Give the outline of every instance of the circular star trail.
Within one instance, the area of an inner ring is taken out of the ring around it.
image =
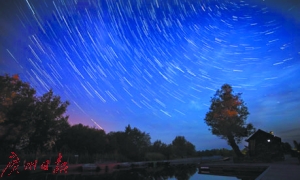
[[[299,118],[300,36],[300,22],[291,12],[298,12],[299,7],[289,1],[285,3],[278,1],[271,5],[258,0],[251,3],[247,1],[207,0],[107,0],[100,1],[70,0],[14,0],[10,1],[0,0],[1,45],[0,53],[1,73],[19,74],[21,79],[31,84],[40,95],[51,89],[64,100],[68,100],[71,104],[68,109],[70,124],[80,123],[90,125],[99,124],[106,132],[122,130],[129,124],[151,134],[152,140],[160,139],[168,144],[178,135],[183,135],[199,149],[208,147],[215,148],[225,145],[223,141],[211,135],[203,120],[210,104],[210,97],[225,83],[231,84],[236,92],[241,92],[250,112],[248,119],[256,127],[267,131],[272,130],[287,141],[299,138]]]

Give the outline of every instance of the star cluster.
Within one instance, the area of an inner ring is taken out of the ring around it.
[[[248,120],[256,127],[265,130],[272,130],[287,141],[299,138],[300,92],[299,72],[300,68],[300,22],[285,14],[300,7],[291,4],[287,9],[278,9],[257,1],[205,0],[201,1],[191,0],[105,0],[101,1],[87,0],[14,0],[10,1],[0,0],[0,41],[0,69],[1,73],[19,74],[21,79],[28,82],[42,94],[50,89],[71,103],[67,113],[71,124],[80,123],[90,125],[99,124],[106,132],[122,130],[129,124],[149,133],[153,140],[160,139],[168,144],[178,135],[183,135],[199,149],[224,147],[227,143],[211,135],[203,120],[210,104],[210,97],[225,83],[231,84],[236,92],[243,92],[242,97],[247,104],[250,112]]]

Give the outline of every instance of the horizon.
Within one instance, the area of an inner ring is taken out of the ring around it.
[[[256,0],[252,2],[207,0],[202,2],[190,0],[177,1],[173,0],[167,1],[161,0],[145,2],[132,0],[115,2],[110,0],[100,2],[70,1],[9,1],[0,0],[0,74],[18,74],[21,80],[29,83],[37,91],[37,95],[43,94],[50,89],[64,101],[70,101],[66,114],[71,125],[80,123],[91,127],[95,126],[104,129],[106,133],[113,131],[124,131],[127,124],[149,134],[152,142],[159,140],[169,145],[176,136],[183,136],[199,150],[224,148],[231,149],[225,140],[211,134],[203,120],[210,107],[210,99],[223,84],[228,83],[233,87],[234,93],[241,93],[249,112],[247,122],[252,123],[257,130],[272,131],[285,142],[300,141],[300,81],[300,48],[300,3],[280,0],[274,1],[267,0],[263,1]],[[244,142],[240,144],[241,149],[248,143]]]

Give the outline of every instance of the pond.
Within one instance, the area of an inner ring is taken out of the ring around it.
[[[206,180],[229,180],[240,179],[249,180],[254,179],[259,176],[262,172],[257,172],[249,174],[221,174],[217,175],[207,174],[201,174],[196,166],[186,166],[182,165],[180,166],[174,166],[162,168],[142,168],[122,170],[117,170],[109,173],[101,172],[75,172],[64,174],[54,174],[42,172],[38,173],[34,173],[30,174],[30,171],[26,173],[22,172],[18,175],[14,175],[10,177],[1,178],[1,180],[15,180],[19,179],[26,180],[88,180],[94,180],[98,179],[105,180],[199,180],[197,179]]]

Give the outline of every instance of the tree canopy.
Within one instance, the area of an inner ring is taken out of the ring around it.
[[[132,160],[142,160],[151,145],[150,139],[151,139],[149,134],[141,131],[135,127],[133,128],[129,125],[125,127],[125,131],[123,132],[112,132],[108,134],[109,146],[110,149],[122,154],[123,155]]]
[[[193,144],[186,140],[184,136],[176,136],[174,140],[172,141],[173,151],[175,155],[175,156],[180,157],[188,157],[194,156],[196,152],[195,147]]]
[[[60,96],[57,95],[51,90],[40,96],[36,96],[36,90],[27,83],[21,81],[18,75],[9,76],[9,75],[0,76],[0,163],[7,163],[2,161],[10,151],[22,152],[23,154],[45,154],[51,152],[62,152],[68,154],[70,159],[75,157],[70,155],[75,153],[81,157],[88,156],[93,160],[97,160],[97,154],[100,160],[112,158],[119,161],[137,161],[191,157],[196,156],[195,146],[190,142],[186,140],[184,136],[177,136],[170,145],[157,140],[151,145],[151,138],[149,134],[129,125],[125,127],[124,131],[112,132],[106,134],[105,131],[80,124],[76,124],[71,126],[68,122],[68,117],[65,113],[69,104],[69,101],[62,101]]]
[[[40,97],[36,96],[36,91],[27,83],[20,80],[18,75],[11,76],[7,75],[0,76],[0,148],[4,151],[14,151],[17,149],[38,152],[36,151],[50,150],[52,149],[59,135],[65,128],[69,127],[68,121],[68,116],[64,116],[66,109],[70,102],[62,102],[59,96],[55,96],[51,90]]]
[[[81,124],[76,124],[67,129],[61,134],[60,138],[57,142],[57,149],[65,153],[74,153],[82,155],[83,154],[91,154],[104,153],[105,151],[106,139],[106,135],[104,131],[99,129],[93,128],[88,127]]]
[[[241,93],[234,94],[232,87],[228,84],[224,84],[221,89],[216,91],[215,95],[211,99],[211,105],[208,112],[206,113],[205,122],[210,128],[209,130],[215,135],[222,138],[227,140],[228,144],[232,147],[236,155],[239,157],[243,156],[237,144],[241,142],[244,137],[247,137],[255,132],[255,129],[251,123],[246,124],[246,120],[249,114],[248,109],[245,104],[241,97]]]
[[[25,137],[31,132],[33,131],[32,126],[32,121],[30,121],[30,117],[32,117],[32,111],[34,110],[35,102],[35,95],[36,91],[28,84],[21,81],[17,75],[11,76],[6,75],[4,76],[0,76],[0,146],[2,150],[15,149],[17,145],[25,144],[26,139]]]

